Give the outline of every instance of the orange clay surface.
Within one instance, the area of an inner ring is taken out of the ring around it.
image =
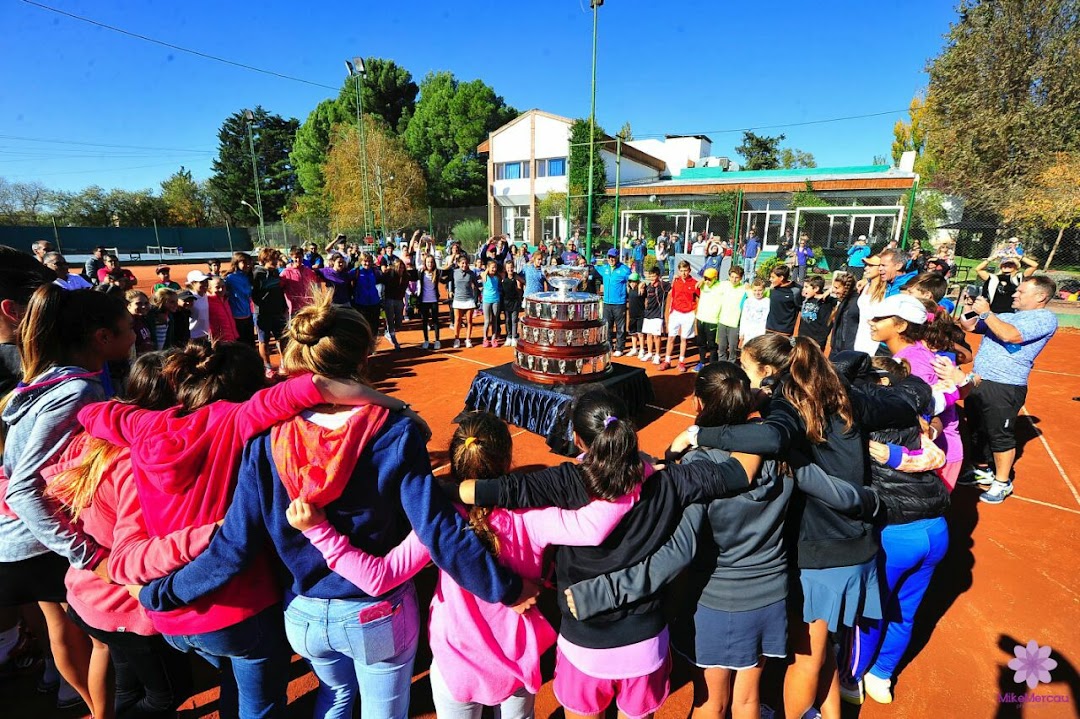
[[[1018,433],[1022,447],[1016,473],[1015,494],[999,507],[978,503],[976,489],[958,487],[948,514],[952,541],[946,558],[938,568],[917,620],[909,661],[896,683],[894,704],[883,706],[870,701],[860,710],[845,705],[844,717],[912,719],[935,718],[983,719],[993,717],[1077,717],[1080,698],[1080,582],[1080,432],[1080,363],[1080,334],[1062,330],[1038,359]],[[421,351],[419,325],[411,321],[399,336],[404,349],[392,353],[384,341],[372,363],[372,377],[378,388],[408,400],[431,425],[434,435],[428,449],[436,475],[446,473],[453,417],[460,411],[475,371],[512,360],[510,348],[450,350],[444,312],[443,349],[437,353]],[[642,450],[659,456],[673,437],[693,421],[693,373],[660,372],[650,363],[647,367],[657,397],[637,419]],[[1024,705],[999,701],[1001,694],[1027,692],[1006,666],[1016,645],[1031,641],[1051,646],[1058,665],[1051,673],[1053,682],[1028,693],[1041,696],[1041,702]],[[49,700],[34,693],[32,681],[0,684],[3,717],[78,717],[78,712],[56,712]],[[290,717],[310,718],[316,681],[300,658],[294,658],[290,687]],[[563,460],[549,451],[541,438],[512,426],[516,467],[547,466]],[[197,665],[198,693],[182,707],[185,719],[216,717],[217,691],[211,672]],[[422,639],[413,682],[412,717],[434,717],[426,671],[430,657]],[[688,717],[693,695],[685,672],[677,666],[672,678],[672,695],[657,716],[666,719]],[[779,709],[779,666],[768,667],[762,689],[763,701]],[[547,682],[538,697],[537,717],[563,716]],[[420,574],[421,602],[431,597],[433,568]],[[144,290],[153,282],[152,267],[134,268]],[[176,265],[172,276],[180,282],[191,267]],[[482,323],[477,321],[473,339],[480,337]],[[1066,701],[1044,703],[1055,694]],[[548,677],[554,660],[548,656]]]

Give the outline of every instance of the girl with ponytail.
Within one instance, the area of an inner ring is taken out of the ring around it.
[[[0,511],[0,607],[38,602],[47,622],[54,660],[61,674],[80,695],[92,713],[106,715],[105,697],[89,693],[91,642],[65,614],[61,603],[67,599],[63,580],[69,566],[105,573],[108,550],[88,535],[46,495],[44,473],[79,432],[78,410],[107,397],[101,378],[107,362],[125,361],[135,341],[131,318],[122,299],[89,290],[68,291],[50,283],[35,290],[18,330],[23,380],[3,401],[3,470],[7,481]]]
[[[446,573],[445,590],[469,594],[471,601],[496,613],[521,600],[522,581],[495,559],[442,492],[432,474],[426,443],[430,435],[423,425],[380,407],[328,406],[279,422],[247,443],[229,515],[208,550],[184,568],[143,588],[140,597],[146,607],[169,614],[188,604],[196,608],[241,578],[269,540],[290,578],[285,594],[284,630],[293,649],[309,661],[320,682],[315,701],[315,717],[351,716],[358,698],[363,695],[364,714],[391,719],[407,717],[413,664],[418,644],[420,616],[412,576],[430,559]],[[368,359],[377,337],[358,311],[334,305],[327,294],[294,316],[282,366],[291,377],[312,372],[344,380],[365,381]],[[360,578],[350,571],[351,544],[371,554],[379,568]],[[319,511],[333,523],[309,527],[310,539],[288,523]],[[476,441],[469,443],[469,452],[481,450]],[[292,652],[282,651],[285,663]],[[329,562],[319,550],[328,550]]]
[[[429,642],[433,657],[430,676],[436,713],[442,716],[477,716],[485,706],[498,706],[503,717],[528,717],[534,714],[535,695],[543,683],[539,659],[555,642],[555,631],[535,606],[521,614],[501,604],[484,602],[457,584],[449,573],[440,571],[429,618]],[[476,537],[498,562],[533,584],[541,582],[544,550],[551,544],[593,546],[603,541],[637,500],[636,487],[609,502],[598,498],[578,511],[551,508],[517,512],[479,507],[457,508]],[[489,413],[474,412],[463,417],[450,443],[451,482],[458,483],[467,478],[491,479],[508,473],[512,460],[512,441],[506,423]],[[335,571],[362,588],[398,562],[398,556],[413,554],[412,547],[423,549],[414,533],[384,558],[372,556],[352,546],[325,521],[325,514],[299,501],[292,504],[290,522],[314,543]],[[415,571],[428,562],[426,551],[411,561]]]
[[[264,388],[261,361],[254,347],[238,343],[191,344],[167,357],[160,371],[177,399],[177,405],[161,412],[117,402],[93,404],[80,411],[79,419],[91,435],[131,451],[134,482],[142,505],[146,534],[116,536],[109,567],[118,583],[139,585],[156,576],[134,556],[144,540],[223,520],[230,505],[243,446],[248,439],[309,408],[324,404],[356,405],[374,403],[395,406],[402,403],[356,383],[306,373],[270,388]],[[284,706],[289,653],[281,626],[280,593],[267,557],[259,553],[239,576],[189,609],[149,613],[154,626],[178,651],[198,653],[214,666],[223,669],[222,693],[225,708],[246,715],[275,711]]]
[[[623,716],[647,716],[658,710],[668,696],[670,666],[667,628],[659,591],[652,592],[631,605],[614,609],[580,621],[573,615],[563,593],[571,584],[638,563],[661,547],[675,529],[686,505],[746,490],[760,465],[758,458],[739,454],[719,465],[708,462],[668,466],[664,477],[642,482],[653,470],[640,453],[635,428],[622,401],[606,392],[589,392],[576,400],[573,415],[575,442],[584,453],[579,464],[569,462],[528,475],[510,474],[495,480],[462,483],[458,490],[462,499],[484,506],[523,507],[561,506],[568,508],[581,507],[597,499],[614,500],[639,491],[640,499],[605,540],[596,546],[558,545],[556,556],[558,600],[562,615],[556,663],[554,690],[568,717],[601,716],[614,700]]]
[[[767,334],[745,344],[740,361],[753,386],[771,396],[764,410],[762,423],[720,427],[705,427],[679,435],[671,449],[679,453],[692,445],[758,453],[786,461],[794,451],[812,460],[826,474],[857,489],[869,486],[867,439],[862,433],[890,425],[917,422],[915,405],[897,387],[897,395],[885,397],[873,392],[849,387],[813,341]],[[789,526],[798,527],[797,560],[802,596],[791,609],[801,613],[802,624],[793,624],[791,633],[795,659],[785,677],[785,716],[799,717],[819,701],[825,716],[839,717],[839,677],[828,635],[855,627],[859,618],[880,619],[882,613],[875,561],[878,546],[873,528],[863,517],[848,516],[815,497],[796,492],[789,510]],[[818,695],[818,686],[829,687],[822,697]]]
[[[136,599],[130,596],[124,586],[112,583],[93,572],[71,566],[66,573],[68,616],[93,639],[89,693],[95,697],[95,717],[164,715],[175,710],[190,694],[192,683],[189,660],[166,644]],[[69,445],[58,462],[45,472],[49,494],[100,545],[111,550],[117,536],[131,534],[133,529],[145,535],[143,515],[132,474],[130,451],[83,433]],[[211,523],[144,541],[137,553],[149,572],[159,574],[170,572],[206,548],[217,526]],[[127,404],[151,410],[165,410],[177,402],[161,371],[167,353],[154,352],[141,355],[133,364],[127,383]],[[115,683],[115,703],[111,682]]]

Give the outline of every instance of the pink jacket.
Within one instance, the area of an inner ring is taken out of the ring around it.
[[[543,685],[539,659],[555,642],[556,632],[535,606],[521,616],[505,605],[486,603],[461,588],[445,573],[440,571],[429,620],[429,645],[452,696],[458,701],[497,705],[523,686],[533,694]],[[593,546],[603,541],[638,500],[639,489],[613,502],[595,501],[580,510],[570,511],[556,508],[525,510],[493,510],[488,522],[500,540],[499,562],[525,579],[541,580],[543,550],[550,545]],[[427,552],[414,533],[384,557],[373,557],[354,547],[326,522],[304,533],[326,558],[329,567],[371,595],[383,594],[414,575],[429,561]]]
[[[69,603],[78,615],[91,626],[106,632],[128,632],[145,636],[156,634],[150,619],[137,600],[132,597],[123,585],[108,583],[93,572],[72,567],[66,575],[67,597]],[[130,452],[124,448],[103,476],[94,495],[92,503],[81,512],[79,517],[83,530],[102,546],[111,549],[116,535],[139,533],[145,535],[141,509],[132,475]],[[153,577],[165,575],[189,562],[207,547],[216,529],[216,523],[181,530],[159,538],[147,538],[141,541],[136,553],[148,573]],[[63,471],[80,465],[85,459],[88,435],[83,434],[68,446],[58,462],[43,473],[47,482]]]
[[[130,447],[134,481],[143,513],[146,535],[133,526],[123,534],[117,531],[109,565],[111,577],[125,584],[139,584],[151,579],[148,565],[133,556],[147,538],[164,537],[172,532],[216,522],[224,517],[229,505],[243,445],[251,438],[323,400],[309,375],[260,391],[245,403],[216,402],[183,416],[178,408],[154,412],[115,402],[96,403],[81,410],[78,418],[90,434],[121,446]],[[150,613],[155,629],[166,634],[200,634],[231,626],[252,616],[280,600],[281,592],[271,573],[268,557],[263,555],[219,591],[198,600],[189,607],[168,612]]]
[[[322,285],[322,279],[312,269],[302,265],[298,267],[290,266],[281,272],[280,279],[290,314],[294,314],[313,302],[313,288]]]
[[[219,341],[237,341],[239,334],[232,313],[225,295],[208,296],[209,312],[209,335],[211,339]]]

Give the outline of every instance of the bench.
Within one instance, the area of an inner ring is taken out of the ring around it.
[[[149,255],[157,255],[160,257],[167,256],[180,257],[181,255],[180,248],[175,246],[162,246],[146,246],[146,253]]]

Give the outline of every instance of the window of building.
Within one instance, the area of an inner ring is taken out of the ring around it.
[[[550,158],[537,160],[537,177],[543,177],[547,176],[554,177],[566,176],[566,157]]]
[[[523,161],[521,162],[499,163],[495,164],[495,180],[501,180],[528,179],[530,176],[529,161]]]

